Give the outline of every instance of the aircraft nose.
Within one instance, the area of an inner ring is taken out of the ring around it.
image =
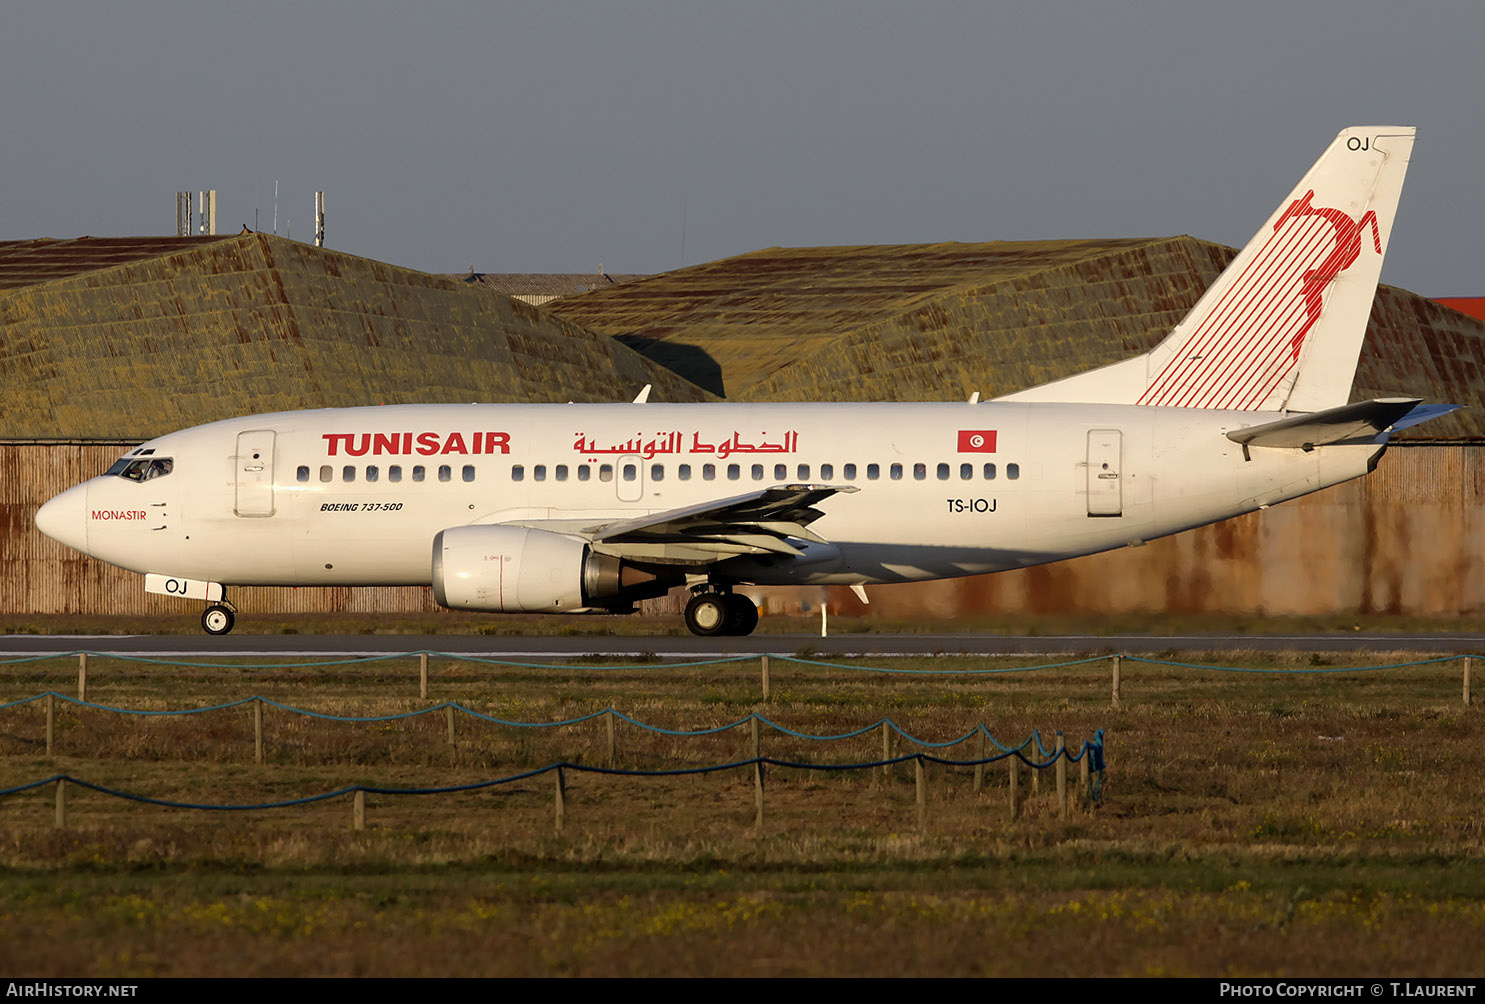
[[[35,521],[37,529],[47,536],[75,550],[86,552],[87,536],[87,484],[79,484],[61,493],[42,505],[36,514]]]

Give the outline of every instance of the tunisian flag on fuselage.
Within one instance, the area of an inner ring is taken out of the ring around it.
[[[996,441],[997,435],[995,430],[959,430],[958,435],[958,452],[962,453],[967,452],[992,453],[996,452]]]

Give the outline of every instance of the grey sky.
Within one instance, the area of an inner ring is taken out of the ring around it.
[[[1485,6],[1474,0],[973,3],[642,0],[487,4],[369,0],[357,3],[7,2],[0,20],[0,239],[172,233],[175,190],[217,188],[220,232],[272,227],[274,181],[279,180],[278,232],[310,239],[314,190],[327,191],[327,244],[340,250],[426,270],[654,272],[769,246],[1187,234],[1242,245],[1341,127],[1356,124],[1413,124],[1421,130],[1382,280],[1430,295],[1485,294],[1479,255],[1485,78]]]

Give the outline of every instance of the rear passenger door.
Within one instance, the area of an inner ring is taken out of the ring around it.
[[[1122,517],[1122,434],[1120,430],[1096,429],[1089,431],[1087,439],[1087,477],[1088,517]]]

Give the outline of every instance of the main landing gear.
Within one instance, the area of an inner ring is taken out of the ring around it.
[[[203,613],[201,620],[203,629],[209,634],[218,636],[228,634],[233,628],[235,621],[235,616],[233,608],[225,602],[225,596],[223,602],[209,605]]]
[[[758,624],[759,614],[757,607],[748,597],[728,591],[724,592],[708,590],[696,593],[688,603],[684,613],[686,626],[693,634],[704,637],[717,636],[745,636],[751,634]]]

